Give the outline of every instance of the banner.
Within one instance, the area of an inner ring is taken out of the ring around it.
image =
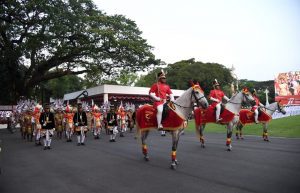
[[[295,105],[300,105],[300,71],[296,71],[294,72],[280,73],[276,76],[274,81],[275,93],[275,100],[277,101],[281,101],[282,104]]]

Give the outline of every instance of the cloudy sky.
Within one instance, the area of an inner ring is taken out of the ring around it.
[[[105,12],[109,15],[121,14],[136,22],[139,29],[143,32],[142,37],[146,39],[150,45],[154,47],[153,52],[158,58],[168,63],[173,63],[182,60],[193,58],[197,61],[208,62],[214,62],[222,64],[229,68],[234,66],[235,72],[239,79],[246,79],[260,81],[269,80],[273,80],[275,75],[281,72],[300,71],[300,0],[93,0],[99,9]]]

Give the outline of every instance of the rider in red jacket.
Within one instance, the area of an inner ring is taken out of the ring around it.
[[[211,105],[216,108],[216,122],[219,122],[221,120],[220,117],[221,105],[223,97],[227,102],[230,99],[225,95],[223,91],[221,90],[220,85],[216,79],[215,80],[213,83],[213,85],[214,89],[210,91],[209,98],[212,102],[212,104]]]
[[[169,95],[170,99],[173,103],[174,99],[174,97],[172,92],[168,84],[166,84],[166,76],[164,72],[162,71],[158,73],[157,78],[158,76],[158,81],[152,85],[149,91],[149,96],[155,101],[153,105],[154,108],[157,108],[157,119],[158,129],[161,130],[163,129],[163,125],[161,123],[162,118],[163,104],[166,103],[167,99],[167,95]]]
[[[256,125],[258,122],[259,124],[258,117],[258,107],[261,106],[259,107],[263,107],[265,106],[261,103],[260,102],[259,97],[258,99],[256,89],[253,89],[251,93],[252,93],[253,98],[254,98],[256,103],[252,108],[251,110],[255,113],[254,117]]]

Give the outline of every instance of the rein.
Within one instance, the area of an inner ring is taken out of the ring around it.
[[[242,104],[244,102],[242,101],[241,103],[233,102],[231,101],[232,97],[227,103],[236,104]],[[251,100],[247,98],[243,92],[243,95],[246,99],[247,102]],[[236,93],[235,97],[237,95]]]
[[[191,98],[194,97],[197,103],[197,106],[199,106],[199,101],[206,96],[203,95],[202,97],[198,98],[196,96],[194,90],[193,90],[191,94]],[[193,108],[194,106],[195,105],[187,106],[189,107],[183,106],[182,105],[175,103],[177,102],[171,102],[177,106],[181,107],[182,108]]]
[[[282,113],[282,109],[277,102],[277,105],[278,109],[273,109],[275,110],[271,109],[270,109],[264,106],[263,108],[268,110],[272,112],[275,112],[277,110]]]

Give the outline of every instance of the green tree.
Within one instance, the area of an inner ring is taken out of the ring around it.
[[[67,93],[74,92],[82,89],[83,87],[83,80],[79,77],[75,75],[67,75],[65,76],[50,80],[46,83],[44,87],[45,87],[50,91],[49,96],[51,96],[53,98],[63,98],[64,94]]]
[[[111,75],[118,74],[122,70],[127,70],[133,72],[146,69],[151,65],[155,65],[159,63],[155,58],[151,51],[152,47],[141,36],[141,32],[133,21],[121,15],[116,15],[110,16],[97,9],[91,0],[72,0],[68,1],[60,0],[51,1],[45,0],[3,0],[0,4],[0,73],[2,80],[0,86],[6,95],[1,95],[0,101],[9,102],[15,101],[18,96],[23,95],[28,96],[36,85],[49,80],[72,74],[93,73],[97,72],[103,75]]]
[[[269,103],[271,103],[275,101],[275,95],[274,82],[273,80],[265,81],[256,81],[244,79],[240,80],[239,79],[239,84],[240,88],[246,87],[250,89],[251,92],[254,88],[255,90],[256,88],[257,94],[262,104],[265,104],[266,102],[265,90],[268,89],[269,91],[268,95],[269,99]]]
[[[172,89],[180,89],[187,90],[190,86],[190,80],[194,81],[199,82],[205,92],[207,95],[212,88],[212,83],[215,78],[222,85],[223,91],[226,87],[226,92],[230,97],[230,93],[229,91],[230,85],[233,80],[230,69],[229,69],[224,66],[220,64],[214,63],[207,63],[197,62],[193,59],[179,61],[173,64],[169,64],[164,70],[167,74],[167,82]],[[140,80],[135,84],[138,86],[145,86],[150,87],[155,81],[156,74],[161,70],[159,69],[155,69],[148,74],[140,78]]]

